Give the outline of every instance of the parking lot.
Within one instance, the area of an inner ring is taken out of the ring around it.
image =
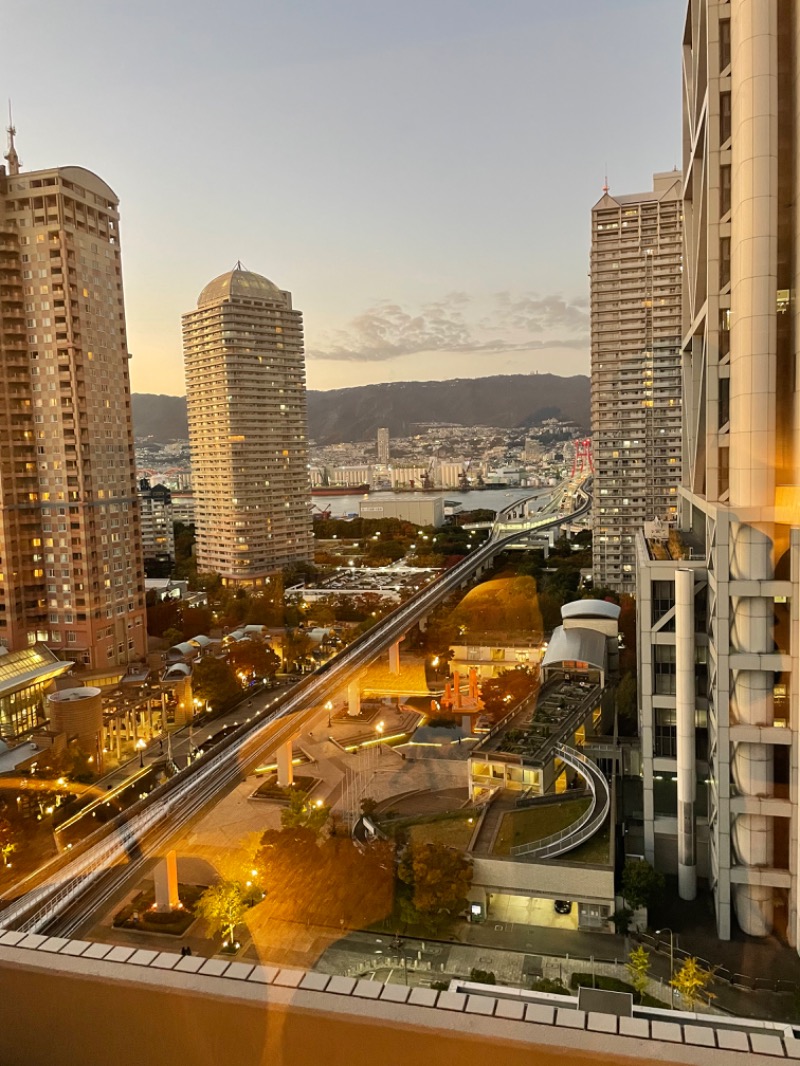
[[[553,899],[530,897],[505,893],[491,893],[489,908],[488,923],[494,921],[566,930],[578,930],[578,903],[573,901],[570,913],[566,915],[559,914],[555,911]]]

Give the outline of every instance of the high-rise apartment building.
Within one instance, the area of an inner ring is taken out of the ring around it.
[[[654,174],[653,191],[612,197],[607,190],[592,211],[591,282],[591,399],[594,461],[593,576],[594,585],[632,594],[635,590],[635,534],[647,520],[675,521],[681,457],[681,370],[680,366],[682,222],[681,175],[677,172]]]
[[[388,465],[390,458],[390,440],[389,429],[386,427],[380,427],[377,432],[377,453],[378,463],[382,465]]]
[[[0,168],[0,477],[0,644],[18,650],[41,640],[60,655],[97,669],[127,663],[146,654],[144,591],[134,460],[127,345],[120,254],[118,198],[98,176],[78,166],[21,172],[12,127],[6,168]]]
[[[171,491],[161,483],[152,487],[148,478],[142,478],[139,482],[139,493],[141,532],[144,563],[148,576],[161,576],[162,571],[169,575],[175,556],[175,547],[174,526]]]
[[[677,868],[681,896],[692,898],[697,873],[707,875],[714,893],[719,934],[730,937],[734,921],[749,935],[765,935],[774,929],[798,945],[798,655],[800,651],[800,410],[797,380],[800,271],[800,219],[796,193],[800,116],[796,92],[800,14],[795,5],[777,0],[690,0],[684,34],[685,267],[684,280],[684,466],[679,540],[669,558],[640,538],[641,588],[654,592],[639,628],[651,627],[650,640],[640,640],[645,846],[648,856]]]
[[[226,583],[257,586],[288,562],[313,558],[309,483],[302,313],[292,307],[291,294],[239,265],[209,283],[200,294],[196,310],[182,316],[193,490],[196,505],[197,563],[200,571],[219,573]]]

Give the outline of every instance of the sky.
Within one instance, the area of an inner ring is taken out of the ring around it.
[[[201,0],[70,0],[5,0],[3,24],[14,29],[0,68],[0,95],[12,98],[22,168],[83,165],[106,180],[121,199],[121,239],[133,391],[183,394],[180,320],[208,281],[240,262],[293,293],[294,306],[304,312],[309,388],[328,389],[378,382],[476,377],[501,373],[588,373],[588,270],[590,213],[607,175],[612,194],[649,190],[653,172],[680,166],[680,59],[685,0],[241,0],[230,5]]]

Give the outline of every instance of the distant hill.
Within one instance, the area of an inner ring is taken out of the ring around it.
[[[384,383],[308,394],[309,435],[319,443],[352,442],[372,438],[379,427],[386,426],[394,437],[407,436],[415,422],[453,422],[465,425],[488,425],[505,427],[532,426],[552,417],[570,420],[587,429],[590,425],[589,378],[585,376],[562,377],[551,374],[513,375],[443,381]]]
[[[321,444],[358,441],[373,438],[379,426],[387,426],[393,437],[407,436],[415,423],[452,422],[467,425],[490,425],[506,427],[533,426],[553,417],[574,422],[580,427],[588,430],[590,423],[590,385],[588,376],[561,377],[553,374],[511,375],[444,381],[383,383],[328,391],[308,391],[309,436]],[[188,436],[185,398],[150,394],[133,394],[133,420],[137,437],[151,436],[159,443]]]
[[[188,424],[185,397],[159,394],[132,394],[132,415],[135,437],[140,438],[151,437],[159,443],[166,443],[175,439],[188,439]]]

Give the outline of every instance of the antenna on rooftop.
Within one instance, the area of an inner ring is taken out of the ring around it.
[[[9,165],[9,174],[14,175],[19,174],[21,163],[15,147],[15,141],[16,129],[13,122],[12,107],[10,98],[8,102],[9,118],[9,123],[7,130],[9,141],[8,151],[4,157]]]

